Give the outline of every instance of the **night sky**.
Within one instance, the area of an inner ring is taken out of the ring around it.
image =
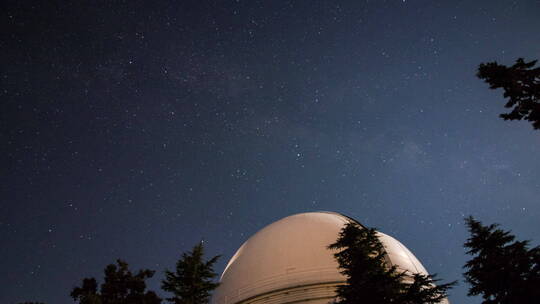
[[[511,64],[520,56],[528,60],[540,58],[540,1],[203,1],[92,1],[86,2],[12,1],[2,4],[0,23],[0,138],[2,154],[0,168],[0,303],[41,300],[49,304],[70,303],[69,290],[90,275],[102,280],[103,267],[121,257],[134,269],[147,268],[158,270],[149,287],[157,290],[165,268],[173,268],[179,254],[203,239],[209,255],[224,254],[216,268],[220,273],[235,250],[251,235],[273,221],[295,213],[323,210],[341,212],[397,238],[416,254],[428,270],[446,281],[461,280],[449,297],[455,303],[480,303],[479,298],[467,298],[462,266],[467,259],[462,245],[468,236],[462,219],[471,214],[485,223],[497,222],[534,245],[540,244],[540,134],[527,122],[505,122],[497,116],[504,111],[502,91],[494,91],[474,76],[479,63],[489,61]]]

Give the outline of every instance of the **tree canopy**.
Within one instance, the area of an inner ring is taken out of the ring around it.
[[[471,284],[469,295],[481,295],[485,304],[511,304],[536,303],[540,297],[540,247],[529,248],[529,241],[516,241],[514,236],[510,232],[499,229],[497,224],[486,226],[469,216],[466,220],[470,236],[464,246],[470,250],[466,252],[474,257],[463,266],[467,269],[464,275],[467,282]]]
[[[95,278],[87,278],[83,279],[82,286],[74,288],[70,295],[75,301],[81,304],[161,304],[161,299],[152,291],[146,291],[146,279],[150,278],[154,275],[154,271],[146,269],[140,270],[134,275],[128,268],[128,264],[121,260],[117,260],[117,265],[111,264],[105,268],[105,275],[104,282],[100,287],[99,292],[97,282]]]
[[[508,113],[499,114],[505,120],[526,120],[532,122],[534,129],[540,129],[540,67],[535,67],[537,60],[525,62],[523,58],[519,58],[514,65],[508,67],[495,62],[481,63],[478,69],[477,76],[489,84],[491,89],[503,88],[504,92],[504,97],[509,99],[504,107],[513,109]]]
[[[374,304],[384,304],[388,303],[399,304],[430,304],[438,303],[447,297],[447,292],[456,282],[436,285],[437,280],[435,276],[416,273],[399,272],[395,265],[390,265],[387,261],[386,253],[383,246],[378,237],[375,229],[362,227],[358,224],[351,221],[342,229],[336,242],[329,245],[329,249],[338,250],[334,255],[339,265],[342,274],[346,276],[347,280],[346,284],[338,287],[336,304],[355,304],[359,303]]]
[[[220,256],[215,256],[208,261],[204,261],[204,247],[202,242],[194,246],[191,252],[183,253],[178,261],[174,272],[167,270],[165,272],[166,278],[162,282],[162,289],[173,294],[172,298],[167,298],[168,301],[177,304],[205,304],[209,302],[210,294],[219,284],[213,281],[217,274],[213,271],[213,266]]]

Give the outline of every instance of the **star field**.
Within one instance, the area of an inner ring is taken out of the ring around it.
[[[147,268],[158,270],[149,287],[158,291],[163,269],[172,267],[181,252],[203,239],[210,255],[224,254],[216,269],[221,272],[236,249],[253,233],[275,220],[294,213],[322,210],[341,212],[399,239],[420,259],[426,268],[446,281],[460,280],[460,284],[449,293],[453,303],[480,303],[479,299],[466,297],[468,287],[461,276],[466,256],[462,245],[467,237],[462,218],[471,215],[486,223],[496,222],[539,245],[540,149],[539,133],[525,122],[505,122],[497,116],[504,111],[502,93],[491,89],[474,75],[479,63],[494,60],[509,65],[517,58],[540,59],[540,2],[534,1],[223,1],[59,3],[9,1],[1,11],[0,132],[2,147],[0,186],[0,254],[3,273],[0,277],[0,303],[39,301],[50,303],[72,303],[68,292],[86,276],[102,277],[103,267],[121,257],[134,269]]]

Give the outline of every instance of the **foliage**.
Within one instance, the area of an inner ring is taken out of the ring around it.
[[[532,122],[534,129],[540,129],[540,67],[534,67],[537,61],[526,62],[520,57],[513,66],[508,67],[495,62],[483,63],[479,65],[477,76],[489,84],[491,89],[503,88],[505,98],[509,98],[505,106],[507,108],[513,108],[511,112],[499,115],[505,120],[520,120],[524,119]]]
[[[212,280],[218,275],[213,271],[213,266],[220,256],[216,256],[207,261],[203,261],[204,251],[203,243],[201,242],[194,247],[191,252],[183,253],[177,263],[175,272],[165,270],[166,279],[162,281],[162,289],[169,292],[173,293],[173,297],[166,299],[176,304],[204,304],[208,303],[211,291],[219,285]]]
[[[469,295],[481,295],[485,304],[496,304],[533,303],[540,299],[540,246],[529,249],[529,241],[515,241],[515,236],[506,231],[497,228],[497,224],[486,226],[469,216],[466,221],[471,236],[464,246],[469,249],[467,253],[474,256],[465,266],[467,270],[464,275],[467,282],[471,284]]]
[[[359,303],[374,304],[382,304],[391,303],[395,304],[438,303],[447,296],[447,292],[456,282],[436,286],[437,279],[433,275],[413,274],[398,271],[396,266],[388,264],[385,250],[377,235],[376,229],[370,228],[365,228],[354,222],[349,222],[341,231],[336,242],[330,245],[329,249],[339,250],[334,254],[342,273],[347,277],[347,284],[338,287],[336,304],[355,304]]]
[[[71,297],[77,302],[81,304],[157,304],[161,303],[161,299],[152,291],[146,291],[146,279],[151,278],[155,272],[147,269],[140,270],[134,275],[128,268],[128,264],[121,260],[117,260],[118,265],[110,264],[105,269],[105,275],[104,282],[101,286],[98,293],[97,282],[95,278],[87,278],[83,279],[82,287],[75,287],[71,293]]]

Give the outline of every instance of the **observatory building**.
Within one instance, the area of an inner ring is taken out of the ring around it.
[[[340,214],[328,212],[313,212],[293,215],[282,219],[267,226],[248,239],[237,251],[228,263],[220,279],[220,285],[216,290],[212,298],[211,304],[276,304],[295,303],[326,304],[334,300],[336,287],[346,282],[345,277],[340,273],[332,251],[326,247],[337,240],[339,232],[346,223],[354,220]],[[379,238],[385,249],[389,263],[409,272],[427,274],[426,270],[412,253],[402,244],[390,236],[379,232]]]

